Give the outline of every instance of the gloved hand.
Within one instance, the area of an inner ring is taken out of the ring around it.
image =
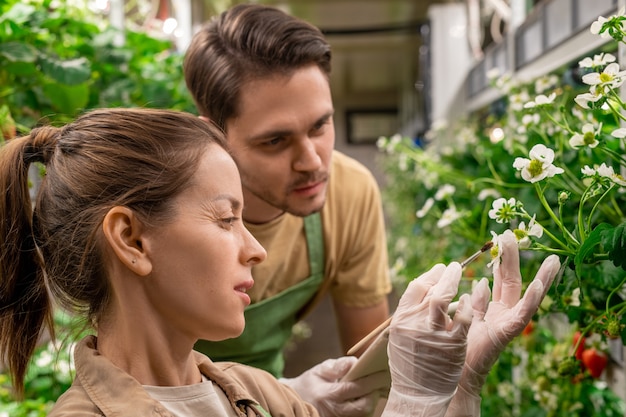
[[[448,314],[448,305],[457,293],[462,269],[459,263],[454,262],[447,266],[440,264],[411,282],[401,298],[390,325],[388,350],[389,364],[392,382],[388,400],[383,413],[384,417],[408,416],[417,417],[422,416],[435,417],[444,415],[447,407],[456,390],[465,359],[467,334],[472,318],[472,307],[467,293],[461,297],[453,320]]]
[[[539,305],[545,296],[560,268],[559,256],[551,255],[545,259],[521,300],[522,280],[519,265],[519,251],[516,239],[512,231],[508,230],[501,237],[498,243],[502,250],[501,263],[494,266],[494,278],[492,299],[489,303],[490,293],[487,278],[482,279],[472,292],[471,302],[474,313],[468,336],[467,355],[458,391],[450,404],[446,417],[480,416],[480,393],[488,373],[495,362],[508,343],[521,333],[537,310]]]
[[[371,415],[381,394],[386,393],[388,384],[388,375],[384,372],[379,372],[351,381],[339,381],[356,362],[358,358],[351,356],[345,356],[337,359],[328,359],[294,378],[280,378],[280,382],[292,388],[306,401],[312,404],[318,411],[321,417],[359,417]]]

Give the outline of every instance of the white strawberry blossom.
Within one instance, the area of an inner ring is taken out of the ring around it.
[[[533,183],[540,181],[548,177],[563,173],[564,169],[554,166],[553,163],[555,154],[553,150],[542,144],[535,145],[530,151],[529,154],[530,159],[517,157],[513,163],[513,167],[520,171],[522,178],[526,181]]]
[[[443,184],[437,191],[434,197],[435,200],[440,201],[452,196],[456,190],[456,189],[453,185],[449,184]]]
[[[511,106],[511,109],[515,111],[519,111],[523,109],[525,104],[530,100],[530,96],[525,89],[517,94],[511,94],[509,97],[509,106]]]
[[[625,138],[626,136],[626,128],[619,128],[610,133],[612,136],[618,138]]]
[[[587,123],[582,126],[582,133],[576,133],[570,138],[569,143],[573,148],[577,148],[586,146],[590,148],[595,148],[599,143],[597,137],[600,133],[602,125],[601,123],[597,129],[596,129],[593,124]]]
[[[450,207],[443,212],[441,217],[437,223],[437,227],[443,228],[451,224],[455,221],[463,216],[463,213],[459,211],[454,207]]]
[[[433,198],[428,198],[425,202],[423,207],[417,211],[416,212],[416,217],[418,218],[422,218],[426,216],[426,215],[430,210],[433,206],[435,202]]]
[[[592,23],[590,27],[590,32],[595,35],[599,35],[603,38],[605,38],[609,37],[609,35],[606,31],[602,33],[600,33],[601,29],[604,24],[610,20],[602,16],[599,16],[597,20]]]
[[[574,100],[579,106],[585,109],[589,109],[593,107],[589,103],[595,103],[599,101],[603,96],[597,89],[594,85],[590,88],[590,92],[577,95]]]
[[[621,16],[624,15],[625,8],[623,6],[616,15],[613,15],[608,18],[602,17],[604,16],[599,16],[597,20],[592,23],[590,27],[590,32],[595,35],[598,35],[603,38],[607,38],[610,37],[610,33],[607,31],[600,33],[604,24]],[[621,25],[623,30],[625,28]]]
[[[496,220],[499,223],[508,223],[514,218],[518,215],[517,208],[519,203],[513,198],[509,198],[508,200],[504,198],[499,198],[494,200],[492,204],[492,209],[488,212],[488,216],[492,219]]]
[[[616,88],[622,85],[624,81],[624,76],[626,75],[626,71],[620,71],[620,66],[616,63],[611,63],[601,72],[595,72],[586,74],[582,76],[582,82],[591,86],[598,86],[612,88]]]
[[[528,109],[546,105],[553,103],[556,97],[556,93],[551,93],[551,94],[547,96],[542,94],[540,94],[536,97],[534,101],[530,101],[525,104],[524,107]]]
[[[500,193],[495,189],[491,188],[487,188],[480,191],[477,197],[479,201],[483,201],[490,197],[494,198],[498,198],[500,197]]]
[[[602,53],[594,55],[593,60],[591,57],[587,57],[580,61],[579,62],[579,68],[592,68],[601,67],[616,61],[616,57],[614,55],[607,53]]]
[[[554,86],[558,83],[558,79],[559,78],[554,75],[544,75],[546,76],[539,77],[535,82],[535,91],[538,93],[542,93],[547,90]]]
[[[494,267],[499,265],[501,261],[502,251],[501,236],[493,231],[491,231],[493,245],[489,252],[491,256],[491,261],[487,265],[487,267]]]
[[[592,168],[591,168],[587,165],[585,165],[582,169],[581,167],[581,172],[583,175],[584,176],[593,176],[596,174],[596,170]]]
[[[607,163],[602,163],[602,165],[591,168],[586,164],[581,170],[582,174],[587,177],[599,176],[600,177],[607,178],[616,184],[622,186],[622,187],[626,186],[626,179],[620,174],[615,172],[614,168],[605,164]]]
[[[543,229],[540,225],[535,222],[535,215],[530,220],[527,226],[526,226],[525,222],[520,222],[519,227],[513,230],[513,232],[518,242],[518,246],[522,249],[528,249],[531,245],[531,241],[530,236],[539,238],[543,236]]]

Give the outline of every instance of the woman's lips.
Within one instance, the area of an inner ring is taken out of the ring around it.
[[[250,297],[247,293],[248,290],[252,288],[254,282],[253,280],[249,280],[239,285],[234,288],[238,295],[243,299],[246,306],[250,304],[251,300],[250,301]]]

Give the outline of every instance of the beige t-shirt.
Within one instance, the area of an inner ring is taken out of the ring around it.
[[[326,202],[321,214],[322,218],[325,250],[325,282],[334,299],[348,306],[357,307],[368,307],[380,303],[391,290],[383,214],[380,191],[373,175],[359,162],[334,150]],[[303,218],[286,213],[271,222],[261,225],[245,224],[266,250],[268,255],[266,260],[253,268],[254,286],[249,293],[253,303],[270,297],[307,278],[310,274]],[[318,299],[324,294],[318,294]]]
[[[184,386],[176,386],[172,387],[160,386],[143,386],[146,392],[153,398],[158,401],[173,414],[179,417],[203,417],[207,416],[222,417],[237,417],[237,414],[230,404],[226,395],[218,386],[203,375],[202,376],[202,383]]]

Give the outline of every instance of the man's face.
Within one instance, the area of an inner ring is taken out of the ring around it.
[[[226,131],[231,150],[241,175],[245,200],[244,219],[252,223],[262,223],[272,220],[285,211],[302,217],[320,210],[325,202],[331,156],[334,145],[333,105],[328,80],[322,71],[315,64],[298,70],[289,76],[277,75],[247,82],[241,90],[238,117],[227,120]]]

